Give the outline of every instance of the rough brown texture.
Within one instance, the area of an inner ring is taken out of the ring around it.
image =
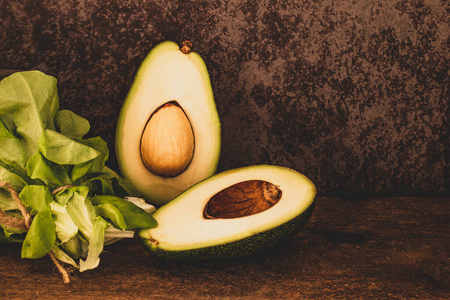
[[[193,50],[201,54],[209,69],[223,130],[223,142],[219,170],[260,163],[275,164],[293,168],[311,177],[321,195],[449,195],[448,186],[449,128],[448,118],[449,80],[449,1],[390,1],[386,0],[342,1],[325,0],[317,1],[184,1],[179,0],[137,1],[126,0],[60,1],[5,0],[0,2],[0,78],[18,70],[38,69],[58,77],[62,108],[68,108],[90,120],[93,135],[100,135],[108,142],[111,152],[110,166],[117,169],[113,150],[115,121],[137,69],[149,50],[163,40],[173,40],[179,43],[187,39],[193,43]]]
[[[316,208],[309,222],[292,240],[280,249],[264,255],[245,260],[203,264],[163,264],[147,253],[137,240],[124,241],[107,247],[96,270],[74,273],[70,286],[66,287],[49,259],[31,260],[21,260],[19,246],[0,244],[0,299],[44,299],[48,298],[89,299],[294,299],[447,299],[450,294],[450,241],[449,224],[450,198],[369,198],[356,202],[338,198],[318,197]]]
[[[237,183],[220,191],[211,197],[205,206],[203,216],[208,219],[225,219],[238,218],[248,216],[262,212],[270,208],[279,202],[282,196],[282,190],[280,190],[278,186],[266,181],[256,180],[250,180]]]

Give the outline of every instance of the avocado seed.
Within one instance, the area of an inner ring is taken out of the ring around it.
[[[203,216],[207,219],[225,219],[238,218],[248,216],[262,212],[274,206],[282,198],[282,191],[278,186],[266,181],[256,180],[250,180],[237,183],[222,190],[210,198],[204,209]]]
[[[194,151],[194,136],[191,124],[183,109],[174,100],[163,105],[155,111],[149,119],[142,134],[140,148],[142,161],[148,170],[157,175],[168,177],[173,177],[178,175],[184,171],[189,165],[192,159]]]

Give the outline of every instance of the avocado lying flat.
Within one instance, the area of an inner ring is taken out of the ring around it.
[[[168,41],[156,46],[145,59],[139,69],[121,110],[116,130],[116,153],[121,173],[140,191],[147,201],[157,205],[163,205],[191,186],[215,173],[220,153],[220,123],[214,100],[208,72],[204,63],[199,55],[190,51],[190,43],[185,43],[181,50],[176,43]]]
[[[227,171],[213,176],[195,185],[161,208],[153,214],[158,223],[158,228],[140,230],[139,235],[145,247],[152,253],[161,258],[169,260],[206,260],[248,256],[259,251],[273,247],[282,241],[291,237],[297,233],[309,219],[314,208],[314,200],[316,192],[314,184],[303,175],[287,168],[275,166],[260,165],[241,168]]]

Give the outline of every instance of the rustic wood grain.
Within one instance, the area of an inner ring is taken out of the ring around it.
[[[450,237],[449,226],[450,198],[370,198],[359,201],[351,201],[338,198],[318,197],[316,209],[310,221],[300,233],[292,240],[273,252],[245,260],[192,265],[184,264],[167,264],[158,261],[145,251],[137,240],[122,241],[107,248],[97,269],[82,273],[72,272],[72,284],[65,286],[50,259],[24,260],[20,258],[20,246],[0,244],[0,299],[54,298],[87,299],[101,298],[114,299],[140,299],[144,298],[161,299],[271,299],[328,298],[351,299],[355,298],[370,299],[444,299],[450,297],[449,280],[449,253]]]

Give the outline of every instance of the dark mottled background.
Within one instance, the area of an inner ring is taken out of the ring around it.
[[[139,65],[151,48],[161,41],[172,40],[179,42],[189,38],[208,66],[223,128],[223,144],[219,170],[261,163],[284,165],[304,173],[314,181],[321,195],[355,196],[380,195],[449,195],[449,127],[448,118],[449,82],[450,10],[448,1],[377,1],[373,0],[351,1],[197,1],[177,0],[139,1],[124,0],[62,1],[0,0],[0,78],[5,77],[15,71],[37,69],[58,77],[61,108],[70,109],[91,121],[92,135],[100,135],[108,142],[111,152],[110,167],[117,168],[113,150],[115,126],[120,108]]]

